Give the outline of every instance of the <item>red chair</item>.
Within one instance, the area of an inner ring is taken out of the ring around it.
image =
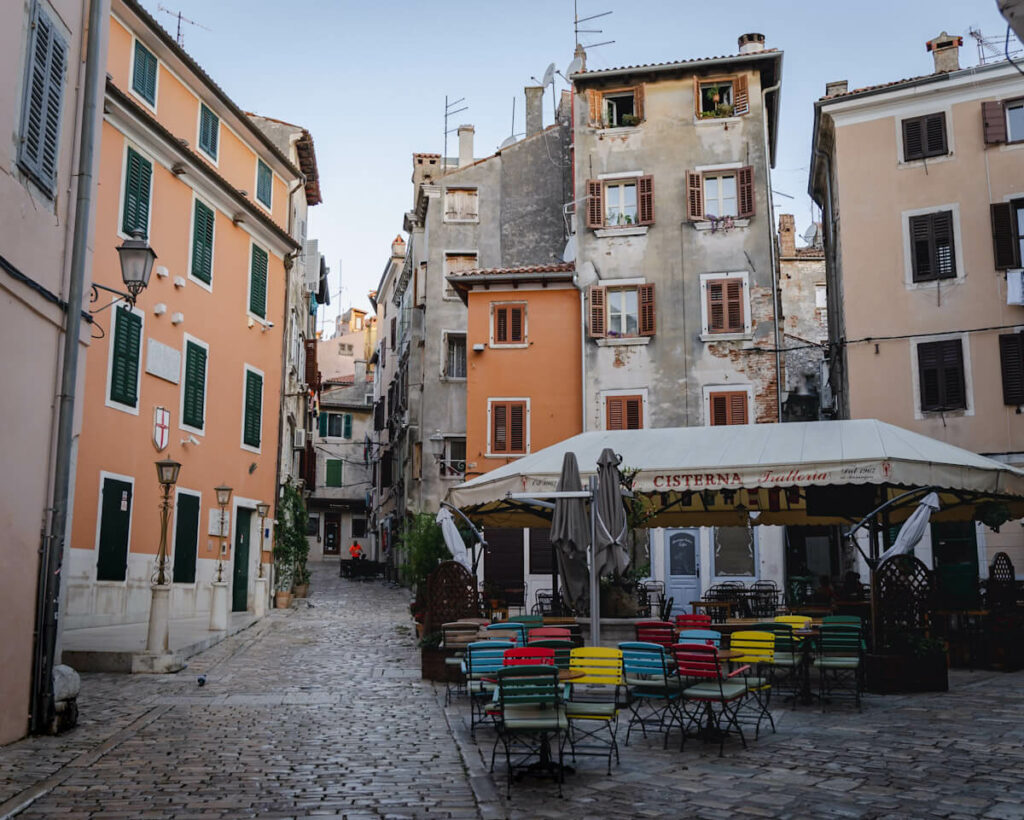
[[[555,649],[549,648],[527,646],[504,650],[503,661],[503,666],[528,665],[555,665]]]
[[[571,630],[563,627],[536,627],[529,630],[528,635],[528,641],[532,641],[542,639],[558,639],[571,640]]]
[[[681,630],[690,629],[710,629],[712,622],[711,616],[706,614],[680,614],[675,616],[675,624],[676,628]]]
[[[670,621],[642,621],[635,624],[636,641],[657,644],[667,648],[676,642],[675,627]]]
[[[745,675],[750,668],[747,664],[726,674],[722,669],[715,648],[706,644],[680,643],[670,647],[670,652],[676,664],[676,672],[682,688],[682,696],[677,703],[668,728],[670,732],[673,723],[678,722],[682,735],[680,750],[684,749],[687,729],[693,725],[705,739],[719,739],[719,756],[723,754],[725,735],[731,726],[738,734],[745,749],[747,745],[738,718],[738,711],[748,691]]]

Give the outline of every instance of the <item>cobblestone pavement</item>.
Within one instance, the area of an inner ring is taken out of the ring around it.
[[[677,739],[664,751],[660,739],[632,736],[610,778],[599,758],[581,759],[576,774],[567,775],[562,800],[551,782],[529,778],[513,785],[511,801],[505,801],[503,765],[488,772],[493,735],[483,728],[472,742],[464,697],[445,709],[443,687],[419,681],[419,662],[407,609],[408,593],[376,582],[343,582],[323,567],[316,567],[310,603],[270,617],[190,660],[187,671],[173,676],[83,675],[80,727],[60,738],[32,738],[0,749],[0,818],[141,818],[350,817],[548,818],[677,817],[877,818],[1024,819],[1024,673],[953,671],[949,694],[867,697],[861,714],[851,707],[773,709],[778,729],[743,748],[730,740],[721,759],[716,746],[690,741],[680,754]],[[205,688],[196,686],[199,673],[208,675]]]

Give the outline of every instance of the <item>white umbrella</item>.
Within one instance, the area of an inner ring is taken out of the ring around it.
[[[436,517],[436,522],[440,525],[445,542],[455,561],[459,562],[472,573],[472,565],[465,544],[451,513],[447,508],[442,507]]]
[[[940,509],[938,495],[934,492],[930,492],[922,499],[919,505],[903,524],[893,545],[879,557],[879,565],[890,557],[901,554],[908,553],[921,541],[929,523],[931,513]]]

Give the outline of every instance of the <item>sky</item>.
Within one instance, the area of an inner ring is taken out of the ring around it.
[[[574,48],[574,0],[240,0],[141,0],[143,6],[174,36],[179,12],[194,23],[181,23],[184,47],[242,109],[300,124],[311,132],[315,145],[324,203],[311,209],[309,235],[317,240],[331,270],[331,306],[320,312],[328,327],[349,306],[370,310],[367,293],[376,288],[405,213],[412,206],[412,152],[442,152],[445,96],[469,107],[449,121],[449,129],[466,122],[475,125],[475,157],[489,156],[511,132],[514,100],[516,133],[524,130],[524,87],[541,77],[550,62],[565,74]],[[745,0],[710,4],[693,0],[577,0],[579,18],[613,12],[579,26],[602,33],[580,33],[581,43],[615,42],[588,49],[588,68],[603,68],[737,53],[737,36],[751,30],[766,35],[766,47],[784,50],[781,116],[773,184],[776,212],[794,212],[799,234],[818,216],[806,191],[814,101],[823,95],[826,81],[847,79],[853,88],[931,73],[934,63],[924,44],[942,31],[964,36],[960,67],[978,64],[978,46],[968,32],[972,27],[1001,45],[1007,28],[994,0]],[[545,126],[553,120],[550,88],[545,99]],[[448,156],[457,155],[457,136],[449,135]],[[556,90],[569,87],[556,74]]]

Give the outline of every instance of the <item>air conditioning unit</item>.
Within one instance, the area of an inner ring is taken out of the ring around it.
[[[295,429],[293,432],[293,449],[302,450],[306,448],[306,437],[307,431],[304,429]]]
[[[1007,305],[1024,305],[1024,269],[1011,269],[1006,271],[1007,287]]]

